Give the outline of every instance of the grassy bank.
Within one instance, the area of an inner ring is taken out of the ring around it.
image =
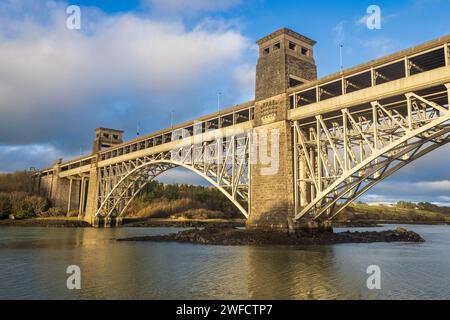
[[[360,203],[352,204],[341,213],[335,220],[339,222],[358,221],[386,222],[411,223],[450,223],[450,208],[446,207],[441,207],[428,203],[414,203],[401,201],[395,205],[371,205]]]

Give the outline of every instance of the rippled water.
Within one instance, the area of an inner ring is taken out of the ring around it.
[[[406,226],[422,235],[426,239],[426,243],[414,244],[409,243],[345,244],[329,246],[240,247],[208,246],[168,243],[132,242],[115,242],[113,238],[174,232],[180,229],[155,228],[88,229],[13,227],[0,227],[0,299],[109,299],[113,298],[128,299],[358,299],[450,299],[450,226]],[[66,269],[68,265],[79,265],[82,273],[82,289],[71,291],[66,288]],[[381,290],[368,290],[366,286],[366,270],[369,265],[378,265],[381,269]]]

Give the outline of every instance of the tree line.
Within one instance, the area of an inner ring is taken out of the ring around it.
[[[0,174],[0,219],[12,218],[17,219],[40,217],[57,216],[63,214],[61,210],[52,207],[49,199],[38,194],[35,186],[34,173],[29,171],[19,171],[14,173]]]

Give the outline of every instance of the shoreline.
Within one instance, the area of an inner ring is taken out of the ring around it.
[[[125,218],[121,227],[136,228],[194,228],[215,227],[226,228],[241,228],[245,227],[245,220],[241,219],[233,219],[229,220],[221,219],[169,219],[155,218],[151,219],[141,218]],[[0,220],[0,226],[35,227],[78,228],[88,228],[92,226],[86,222],[75,218],[57,217],[51,218],[42,218],[20,219],[11,220],[9,219]],[[450,225],[450,222],[434,221],[419,221],[397,220],[354,220],[352,221],[337,221],[333,222],[333,227],[338,228],[372,228],[381,227],[385,225]]]
[[[21,219],[13,219],[15,220],[8,219],[4,220],[0,220],[0,227],[4,226],[13,227],[30,227],[63,228],[89,228],[92,226],[85,221],[80,220],[72,218],[54,217],[56,218],[43,218]]]
[[[237,246],[248,245],[252,246],[273,245],[328,245],[350,243],[403,242],[420,243],[426,241],[418,234],[400,227],[393,230],[384,231],[350,232],[351,231],[337,233],[329,232],[321,232],[315,233],[300,231],[293,233],[278,231],[246,230],[248,229],[226,228],[208,227],[201,229],[191,229],[175,233],[164,235],[132,237],[116,239],[116,241],[125,242],[166,242],[185,243],[203,245]]]
[[[163,235],[132,237],[114,240],[119,241],[173,242],[206,245],[222,245],[231,246],[250,245],[254,246],[265,245],[329,245],[347,243],[403,242],[413,242],[417,243],[426,241],[419,234],[399,227],[394,230],[380,231],[368,231],[360,232],[356,231],[334,232],[315,232],[299,230],[294,233],[274,230],[268,231],[253,229],[245,229],[245,220],[232,221],[216,219],[212,220],[199,220],[147,219],[143,220],[133,219],[125,222],[121,227],[133,227],[156,228],[160,227],[175,228],[188,228],[187,230]],[[63,228],[92,228],[87,222],[73,218],[58,218],[42,218],[18,220],[0,220],[0,226]],[[336,228],[375,227],[380,225],[366,222],[354,222],[347,222],[345,226],[337,223]]]

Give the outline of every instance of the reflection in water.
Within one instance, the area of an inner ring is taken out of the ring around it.
[[[244,247],[208,246],[172,243],[128,242],[117,242],[111,239],[123,237],[167,233],[179,230],[163,228],[75,229],[59,229],[4,227],[0,228],[0,299],[171,299],[380,299],[384,298],[403,299],[423,298],[450,299],[450,253],[450,226],[407,226],[422,235],[428,241],[421,244],[349,244],[329,246],[284,246]],[[70,291],[66,287],[66,268],[71,264],[80,266],[82,274],[82,289]],[[367,267],[374,264],[380,266],[382,273],[382,290],[369,291],[366,287]]]
[[[333,247],[329,246],[305,247],[298,248],[286,247],[248,248],[247,271],[249,298],[254,299],[303,299],[326,298],[334,298],[337,296],[336,287],[336,275],[333,266]]]

